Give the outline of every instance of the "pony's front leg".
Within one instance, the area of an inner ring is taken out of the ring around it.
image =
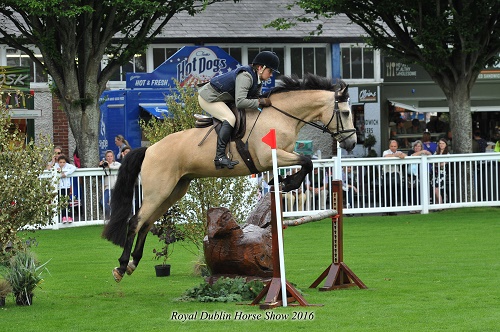
[[[128,265],[131,252],[135,237],[136,233],[135,228],[131,225],[136,225],[137,217],[135,214],[130,221],[129,224],[130,225],[128,230],[127,237],[122,254],[118,260],[120,264],[120,266],[113,269],[112,273],[114,278],[116,282],[120,282],[124,275],[127,270]]]
[[[299,171],[293,174],[286,176],[282,181],[283,184],[282,191],[286,192],[297,189],[300,187],[306,176],[308,174],[313,170],[313,164],[310,158],[311,157],[299,155],[283,151],[283,154],[278,153],[278,162],[280,166],[285,166],[300,165],[301,167]],[[287,159],[284,158],[286,155]],[[280,161],[280,157],[282,158]]]

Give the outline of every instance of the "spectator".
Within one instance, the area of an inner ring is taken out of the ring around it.
[[[408,132],[411,134],[420,134],[424,132],[424,128],[423,127],[420,123],[420,121],[416,118],[412,120],[412,125],[409,129]]]
[[[472,148],[472,152],[475,153],[485,153],[488,145],[487,141],[483,138],[481,137],[481,133],[479,130],[475,130],[473,134]]]
[[[408,182],[409,188],[409,192],[408,192],[411,205],[420,205],[419,185],[420,181],[420,166],[417,162],[409,165],[407,170],[409,178]],[[418,140],[413,143],[413,149],[409,151],[409,156],[413,156],[432,155],[429,151],[423,149],[422,141]],[[410,211],[410,213],[418,213],[418,211]]]
[[[401,198],[402,194],[401,186],[402,180],[401,176],[400,165],[384,165],[385,181],[385,205],[390,207],[398,205],[398,200]],[[383,152],[383,157],[388,157],[404,159],[408,155],[398,150],[398,142],[395,140],[391,140],[389,144],[389,149]],[[385,215],[397,215],[393,212],[390,212]]]
[[[302,190],[302,186],[295,190],[285,193],[284,194],[285,199],[286,197],[288,209],[291,210],[296,206],[296,210],[299,211],[303,211],[307,203],[307,196]],[[296,173],[299,169],[300,168],[297,168],[293,170],[291,174],[292,174]]]
[[[448,130],[448,125],[447,123],[440,120],[440,115],[438,112],[436,116],[431,116],[431,120],[427,123],[426,128],[429,132],[434,133],[446,133]]]
[[[326,205],[328,192],[328,175],[325,169],[319,170],[319,168],[315,167],[313,173],[308,175],[306,178],[306,187],[307,191],[313,193],[313,203],[317,201],[318,203],[319,209],[324,210],[326,209]],[[312,176],[312,181],[310,181],[310,176]],[[314,205],[310,208],[314,209]]]
[[[55,146],[53,150],[53,155],[51,161],[47,163],[46,169],[49,170],[51,169],[58,164],[58,158],[61,154],[62,156],[62,148],[59,146]]]
[[[126,145],[128,146],[124,146],[121,150],[121,160],[123,160],[123,159],[131,150],[130,146]]]
[[[347,166],[344,171],[344,168],[342,168],[342,187],[346,197],[346,204],[347,208],[352,208],[353,206],[354,196],[355,192],[357,195],[358,191],[358,190],[356,186],[354,186],[353,181],[352,174],[352,170],[351,166]]]
[[[116,155],[116,160],[117,162],[121,161],[121,153],[122,149],[126,146],[130,146],[130,145],[123,135],[118,135],[116,136],[115,137],[115,144],[118,148],[118,152]]]
[[[59,186],[59,197],[70,197],[71,193],[71,180],[68,176],[76,170],[75,166],[70,164],[68,159],[65,155],[60,155],[57,159],[57,171],[60,177]],[[68,211],[68,207],[61,209],[62,223],[66,223],[67,222],[71,223],[73,220],[71,216],[71,211]]]
[[[423,133],[422,137],[422,141],[424,150],[428,151],[432,154],[434,154],[437,148],[437,144],[436,143],[431,141],[431,134],[427,131]]]
[[[441,191],[444,190],[445,186],[447,170],[447,163],[441,162],[434,165],[433,179],[433,183],[435,198],[436,199],[435,204],[442,204],[443,202]],[[438,147],[434,155],[442,155],[449,154],[447,143],[446,139],[442,138],[438,141]]]
[[[117,179],[117,171],[121,164],[115,160],[114,152],[112,150],[108,150],[105,152],[105,156],[104,160],[100,161],[99,166],[103,168],[105,173],[104,186],[104,198],[103,202],[105,214],[105,219],[109,219],[110,213],[110,202],[111,190],[113,189]]]
[[[74,165],[78,168],[82,167],[81,166],[81,162],[79,156],[78,150],[76,147],[73,154],[73,159]]]
[[[396,135],[407,134],[407,133],[405,125],[405,120],[401,118],[400,118],[396,120]],[[402,147],[402,148],[406,148],[408,145],[408,139],[406,138],[398,138],[397,141],[398,141],[398,145]]]

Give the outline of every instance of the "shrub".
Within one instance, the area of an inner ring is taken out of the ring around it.
[[[239,277],[235,278],[229,278],[221,277],[213,284],[203,283],[188,290],[177,300],[182,301],[216,302],[235,302],[254,300],[262,290],[264,285],[261,281],[257,280],[246,282],[244,278]]]
[[[198,251],[202,251],[206,225],[207,213],[209,208],[223,206],[229,209],[238,220],[243,221],[255,203],[255,198],[257,194],[257,187],[251,184],[248,177],[237,177],[233,178],[214,178],[194,179],[185,197],[176,204],[179,211],[178,221],[182,222],[181,228],[184,239],[194,244]],[[141,120],[141,126],[145,136],[152,144],[172,133],[195,127],[194,114],[203,112],[199,106],[196,89],[192,87],[182,87],[177,84],[177,90],[173,90],[172,94],[166,97],[166,102],[169,111],[174,117],[159,120],[154,118],[147,122]],[[213,149],[215,155],[215,145]]]
[[[40,137],[35,145],[34,141],[25,142],[26,138],[11,121],[8,110],[0,107],[0,262],[4,262],[17,250],[24,246],[24,241],[20,234],[22,230],[33,231],[41,226],[50,224],[57,207],[53,201],[57,194],[53,189],[52,178],[41,179],[40,176],[45,169],[46,165],[52,154],[52,148],[47,139]]]

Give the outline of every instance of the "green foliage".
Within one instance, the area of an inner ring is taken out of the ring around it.
[[[154,258],[158,260],[161,259],[163,260],[162,264],[165,265],[168,258],[172,253],[173,243],[177,241],[183,240],[184,237],[182,229],[180,227],[176,227],[175,220],[179,214],[177,206],[175,206],[168,211],[162,217],[151,229],[152,234],[158,236],[158,240],[162,245],[160,249],[153,248]]]
[[[1,109],[0,114],[0,247],[0,263],[9,255],[5,250],[8,246],[15,250],[24,246],[24,242],[19,235],[22,230],[33,230],[40,226],[49,224],[57,207],[53,201],[57,194],[53,189],[52,178],[39,179],[52,155],[52,148],[47,139],[40,137],[36,145],[33,141],[25,143],[25,136],[11,123],[8,111]]]
[[[256,298],[256,296],[260,293],[264,286],[263,282],[256,280],[246,282],[244,278],[236,277],[238,278],[230,278],[220,277],[215,283],[211,285],[208,283],[203,283],[188,290],[178,299],[181,301],[217,302],[233,302],[250,301]]]
[[[176,204],[180,213],[177,219],[182,221],[182,233],[185,240],[194,244],[198,251],[202,251],[202,241],[205,234],[207,212],[209,208],[223,206],[229,209],[238,221],[246,220],[246,215],[253,205],[257,194],[257,188],[251,185],[247,177],[236,177],[234,178],[214,178],[194,179],[191,184],[186,196]],[[195,121],[194,114],[203,112],[199,107],[196,88],[190,87],[182,87],[177,84],[177,89],[172,91],[171,95],[166,96],[169,113],[173,114],[173,117],[160,120],[154,118],[147,122],[141,120],[140,124],[145,136],[152,144],[172,133],[188,129],[194,127]],[[215,145],[213,149],[215,155]]]
[[[9,294],[12,292],[12,288],[10,284],[7,280],[1,279],[0,280],[0,298],[5,298]]]
[[[11,259],[10,264],[3,276],[5,280],[9,283],[16,298],[29,305],[30,304],[30,296],[43,280],[42,275],[42,271],[48,271],[46,267],[48,262],[41,264],[38,261],[34,253],[28,250],[19,250]]]
[[[370,157],[375,157],[377,156],[376,151],[375,152],[372,148],[376,143],[376,139],[374,135],[370,134],[365,139],[363,143],[363,147],[367,149],[367,156]]]

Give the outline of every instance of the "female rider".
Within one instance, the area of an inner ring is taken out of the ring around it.
[[[230,139],[232,130],[234,129],[236,119],[230,108],[226,104],[226,102],[235,102],[237,109],[258,109],[260,112],[262,107],[268,107],[272,105],[268,98],[259,98],[262,87],[262,83],[272,77],[274,71],[279,74],[278,68],[280,61],[276,53],[269,51],[262,51],[256,55],[251,65],[243,66],[224,74],[214,77],[206,84],[199,89],[199,94],[198,98],[200,106],[207,112],[222,122],[218,135],[216,151],[214,162],[217,169],[225,168],[232,169],[240,162],[230,160],[226,154],[226,147]]]

